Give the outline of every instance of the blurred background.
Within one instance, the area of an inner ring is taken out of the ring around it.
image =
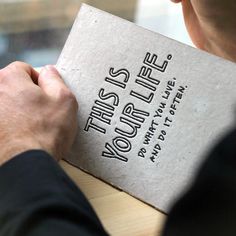
[[[0,69],[13,61],[18,60],[24,61],[36,67],[42,66],[46,64],[55,64],[65,42],[78,11],[82,2],[106,11],[135,23],[141,26],[182,42],[187,44],[192,45],[185,29],[181,11],[181,4],[174,4],[168,0],[83,0],[85,1],[76,0],[0,0]]]

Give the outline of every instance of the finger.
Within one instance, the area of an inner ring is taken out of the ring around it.
[[[41,71],[38,78],[38,84],[41,89],[49,96],[54,97],[58,97],[60,92],[68,89],[66,86],[59,73],[54,66],[50,65],[46,66],[41,70]]]
[[[181,0],[170,0],[175,3],[179,3],[183,1]]]
[[[18,77],[15,79],[25,79],[32,80],[36,85],[38,81],[38,79],[39,73],[30,66],[30,65],[23,62],[22,62],[17,61],[10,64],[6,67],[3,69],[9,70],[11,74],[12,73],[16,75],[15,77]]]

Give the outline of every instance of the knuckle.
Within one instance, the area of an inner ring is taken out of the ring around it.
[[[11,69],[16,70],[20,71],[18,70],[30,71],[31,67],[30,65],[24,62],[19,61],[15,61],[13,62],[7,66],[7,68],[9,67]]]
[[[72,105],[77,106],[78,106],[76,98],[74,94],[67,88],[62,88],[60,91],[60,95],[59,95],[61,100],[66,101],[68,101],[72,103]]]
[[[59,93],[59,98],[62,100],[66,100],[71,96],[70,93],[69,89],[65,88],[60,88]]]
[[[9,81],[9,78],[13,78],[19,76],[22,70],[23,69],[30,67],[29,65],[23,62],[17,61],[11,63],[4,68],[0,70],[0,81],[1,83]]]
[[[9,65],[9,66],[16,67],[29,66],[29,65],[23,62],[19,61],[15,61],[10,64]]]
[[[9,72],[10,72],[8,68],[6,67],[0,70],[0,82],[6,81],[5,80],[8,76],[9,78]]]
[[[4,68],[0,70],[0,77],[5,77],[7,73],[7,68]]]

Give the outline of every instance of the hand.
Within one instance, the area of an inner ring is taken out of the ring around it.
[[[181,2],[182,4],[184,17],[187,29],[192,40],[195,45],[199,48],[207,51],[214,54],[236,62],[236,22],[235,18],[236,12],[236,1],[234,0],[172,0],[172,1],[176,3]]]
[[[0,70],[0,165],[10,159],[15,155],[30,149],[43,149],[53,156],[57,161],[65,156],[71,147],[75,137],[77,128],[77,103],[75,97],[66,86],[57,71],[53,66],[45,66],[39,74],[30,66],[22,62],[15,62]]]

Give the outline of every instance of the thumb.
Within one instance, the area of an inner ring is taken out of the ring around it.
[[[54,66],[50,65],[44,66],[40,73],[38,79],[38,85],[48,96],[53,97],[57,97],[58,93],[63,89],[67,89],[67,88],[59,73]]]

